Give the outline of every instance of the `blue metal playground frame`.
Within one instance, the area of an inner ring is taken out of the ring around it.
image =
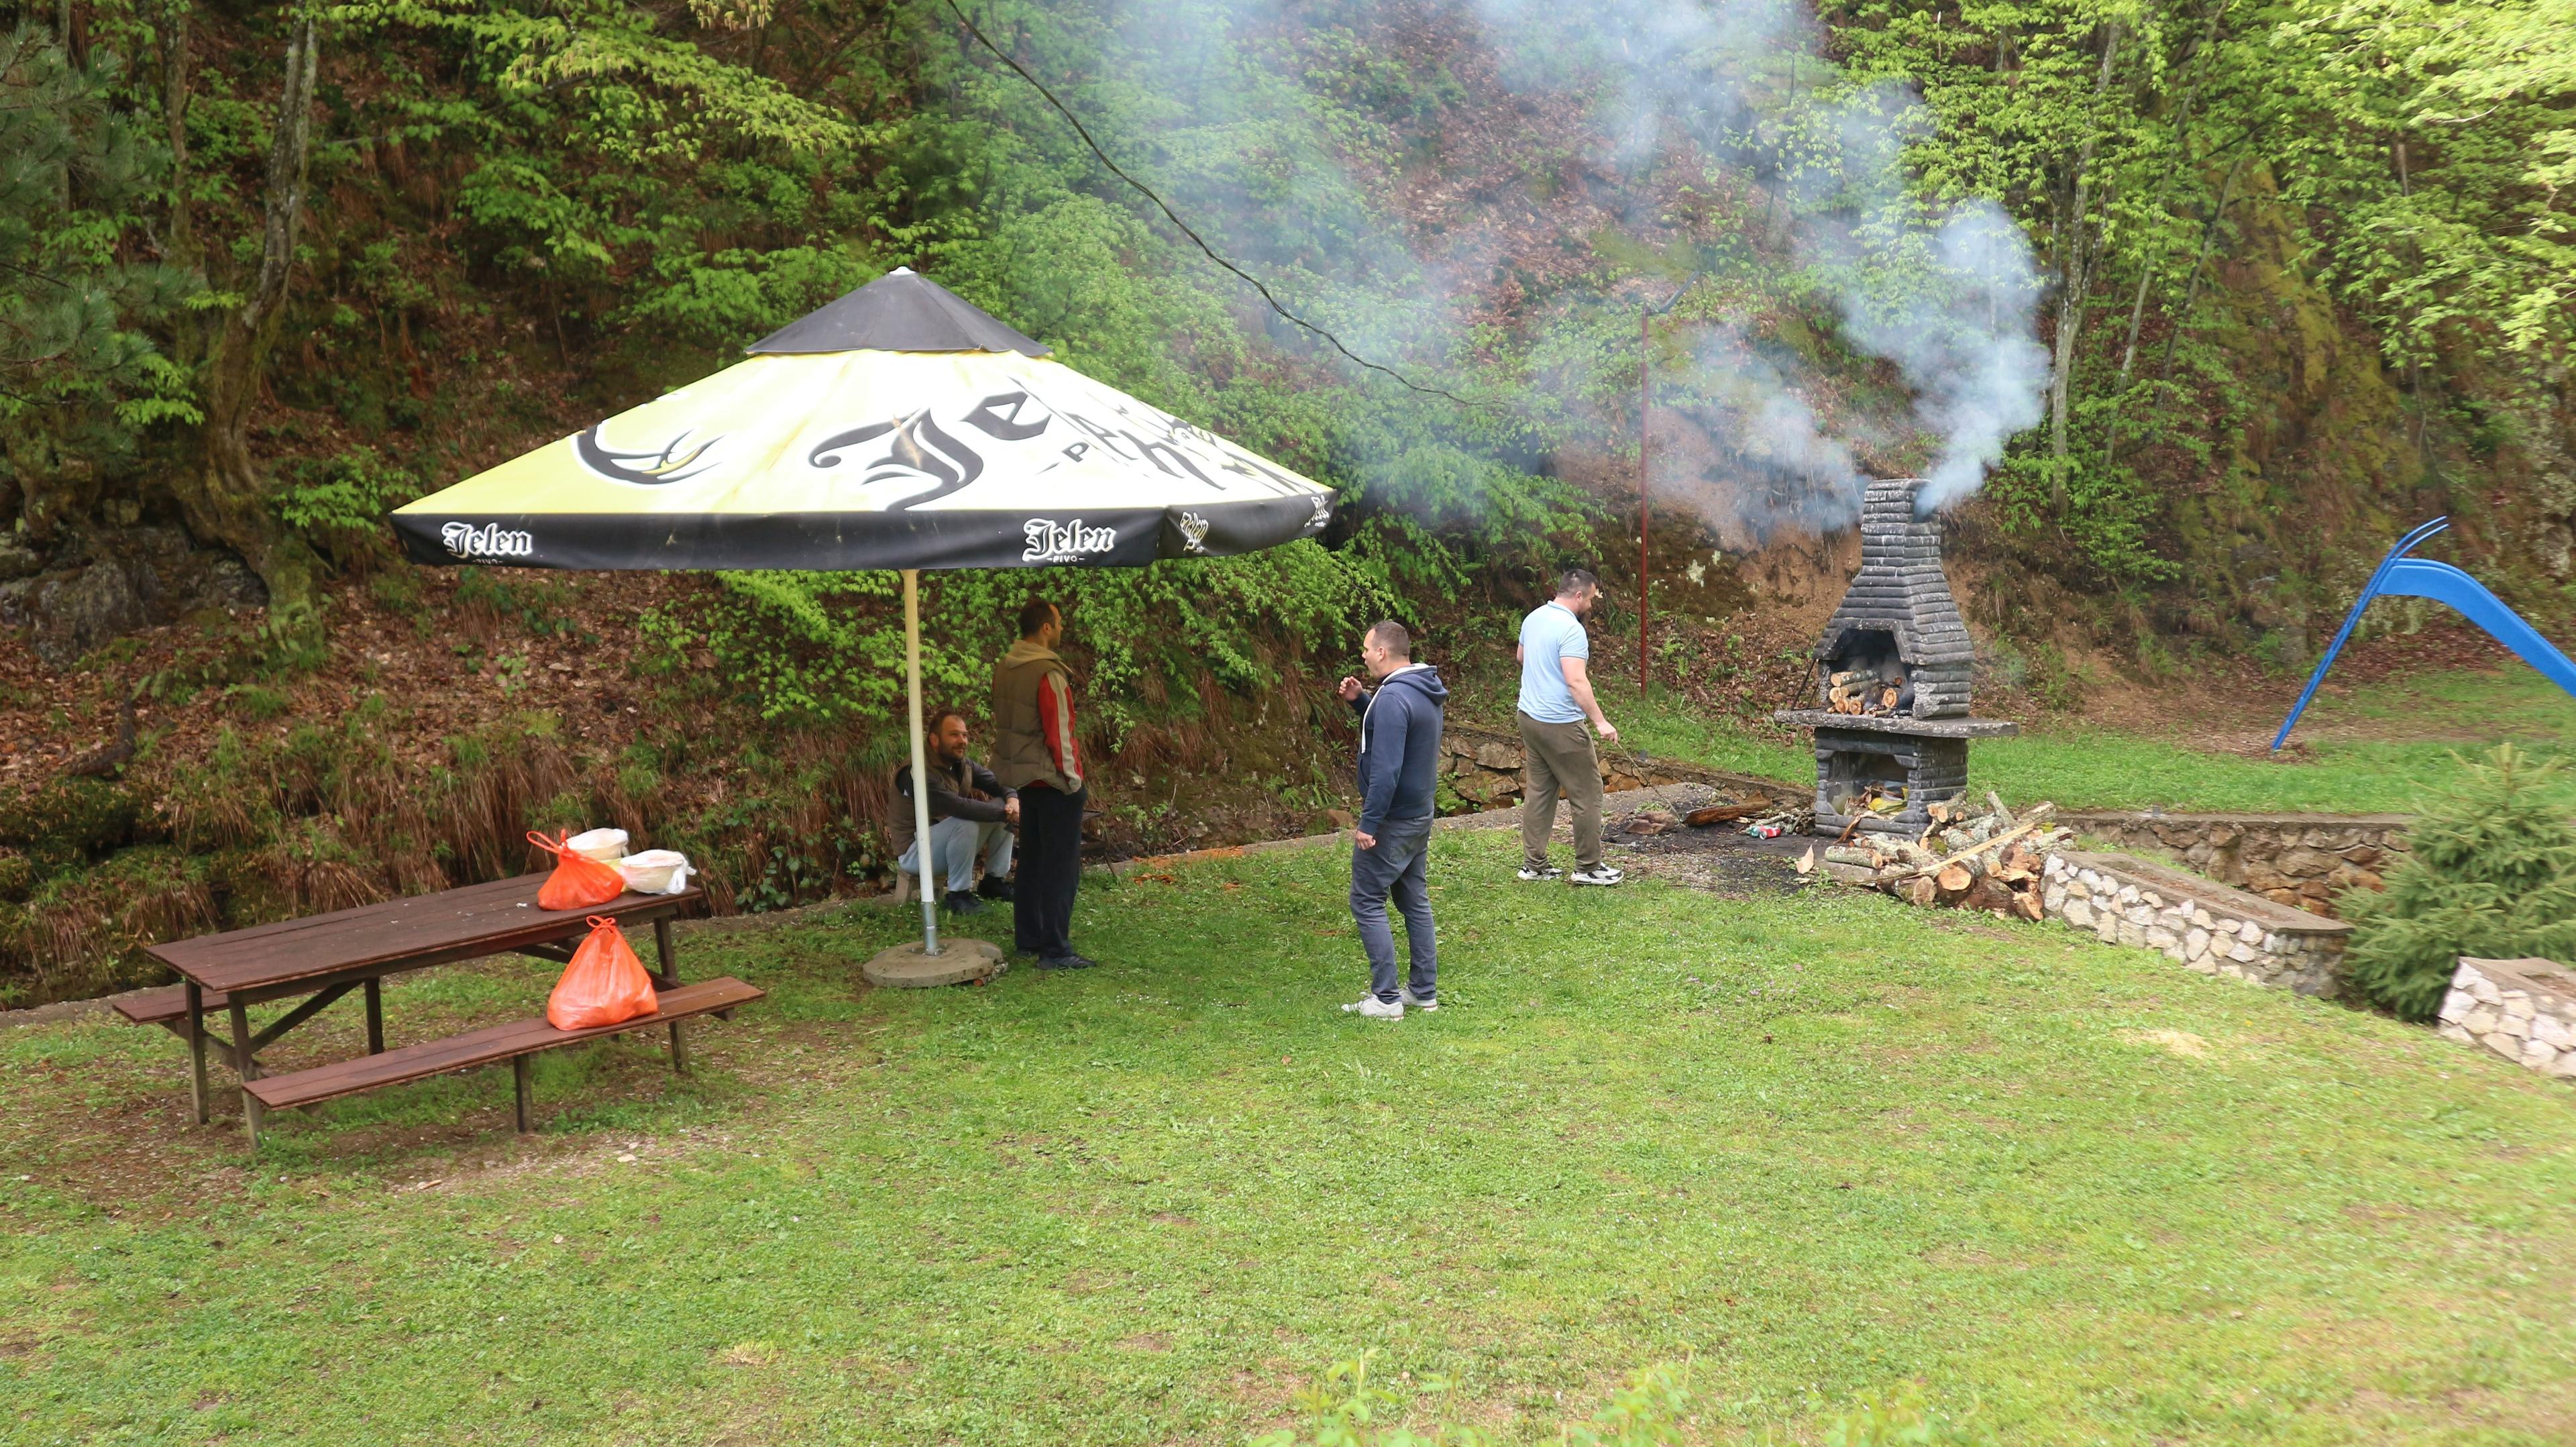
[[[2364,587],[2272,743],[2272,750],[2279,751],[2373,598],[2384,595],[2424,597],[2447,604],[2572,695],[2576,695],[2576,664],[2474,578],[2457,568],[2441,562],[2407,556],[2416,547],[2449,528],[2447,516],[2420,525],[2398,541]]]

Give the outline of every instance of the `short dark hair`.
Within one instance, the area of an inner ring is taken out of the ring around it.
[[[925,736],[935,736],[941,731],[946,721],[952,717],[969,724],[971,729],[971,721],[962,710],[954,707],[944,707],[933,710],[927,715],[924,726]]]
[[[1017,615],[1018,636],[1024,639],[1033,637],[1051,621],[1061,616],[1055,603],[1041,598],[1031,598],[1022,605]]]
[[[1399,622],[1390,619],[1379,621],[1370,627],[1364,637],[1381,645],[1394,656],[1410,660],[1411,656],[1412,639],[1408,630]]]
[[[1598,578],[1593,572],[1580,567],[1570,567],[1562,573],[1557,585],[1556,596],[1563,597],[1576,595],[1598,587]]]

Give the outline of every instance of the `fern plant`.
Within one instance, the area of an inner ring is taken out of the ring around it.
[[[2405,1020],[2430,1020],[2436,1013],[2460,956],[2576,958],[2576,828],[2553,808],[2548,784],[2561,767],[2556,760],[2537,760],[2505,743],[2480,762],[2466,764],[2463,780],[2453,789],[2430,799],[2410,833],[2410,855],[2390,873],[2385,892],[2346,895],[2345,912],[2355,927],[2346,955],[2347,979],[2369,999]]]

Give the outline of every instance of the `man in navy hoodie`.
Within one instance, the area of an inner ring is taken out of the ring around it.
[[[1370,691],[1355,676],[1341,679],[1338,692],[1360,716],[1359,782],[1364,800],[1355,831],[1350,906],[1373,973],[1371,992],[1343,1010],[1374,1019],[1402,1019],[1407,1004],[1425,1011],[1436,1010],[1436,944],[1427,888],[1427,846],[1434,815],[1434,781],[1439,760],[1446,690],[1433,666],[1411,662],[1411,638],[1402,624],[1382,620],[1363,637],[1362,658],[1377,687]],[[1410,959],[1410,979],[1399,979],[1387,909],[1390,896],[1405,920]]]

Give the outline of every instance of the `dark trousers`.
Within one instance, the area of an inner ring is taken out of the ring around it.
[[[1032,785],[1018,791],[1021,810],[1017,881],[1014,892],[1014,923],[1017,949],[1046,959],[1073,953],[1069,935],[1081,864],[1081,820],[1088,789],[1068,795],[1052,788]]]
[[[1374,848],[1353,848],[1349,905],[1372,970],[1372,990],[1383,1003],[1395,1003],[1400,984],[1408,984],[1417,998],[1433,999],[1436,987],[1436,939],[1427,889],[1427,846],[1432,822],[1428,819],[1388,822],[1376,833]],[[1390,898],[1405,921],[1410,965],[1410,980],[1399,977],[1387,908]]]

